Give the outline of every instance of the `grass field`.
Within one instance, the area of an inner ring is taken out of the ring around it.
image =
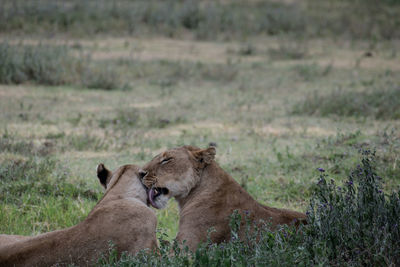
[[[40,33],[32,35],[23,32],[13,36],[13,29],[7,29],[8,33],[0,37],[4,53],[11,55],[10,47],[18,51],[33,50],[30,61],[10,58],[11,65],[0,64],[0,160],[0,233],[31,235],[75,225],[84,218],[102,195],[102,189],[96,178],[95,167],[101,162],[111,169],[127,163],[142,165],[164,149],[188,144],[205,147],[211,142],[217,143],[217,162],[239,182],[258,201],[267,205],[305,211],[319,175],[317,168],[325,169],[326,173],[341,182],[359,160],[359,150],[367,147],[377,151],[378,171],[385,179],[384,189],[387,193],[398,187],[400,179],[400,45],[399,39],[337,38],[322,36],[302,38],[288,34],[254,35],[243,38],[206,39],[186,38],[185,31],[176,39],[157,34],[115,36],[106,32],[86,37],[63,32],[45,40]],[[176,235],[178,215],[176,203],[172,201],[167,209],[158,211],[159,227],[165,229],[170,240]],[[43,62],[36,58],[46,58],[42,53],[48,53],[50,47],[59,47]],[[39,47],[45,48],[45,52],[35,51]]]

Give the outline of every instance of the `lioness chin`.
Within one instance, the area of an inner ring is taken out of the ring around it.
[[[140,170],[134,165],[125,165],[112,172],[106,169],[102,163],[97,167],[97,175],[101,183],[106,189],[104,196],[92,210],[84,221],[75,226],[65,229],[42,234],[31,237],[0,235],[0,266],[43,266],[76,264],[80,266],[95,265],[100,257],[108,252],[110,241],[119,253],[126,251],[132,255],[143,249],[148,249],[152,250],[157,248],[156,233],[156,217],[154,211],[147,206],[147,197],[145,189],[138,177]]]
[[[227,173],[213,160],[217,150],[213,147],[202,149],[191,146],[185,146],[178,148],[170,149],[158,155],[143,167],[144,172],[142,182],[148,189],[148,198],[152,206],[156,208],[164,208],[170,198],[174,197],[178,203],[180,212],[179,227],[177,239],[180,243],[185,240],[188,246],[192,251],[202,242],[206,241],[208,229],[213,227],[216,231],[211,234],[211,240],[217,243],[229,240],[230,236],[229,218],[233,211],[237,210],[242,213],[242,225],[244,221],[244,213],[255,223],[268,222],[274,229],[277,225],[304,222],[306,217],[303,213],[282,209],[268,207],[257,202]],[[240,233],[242,239],[244,233]]]

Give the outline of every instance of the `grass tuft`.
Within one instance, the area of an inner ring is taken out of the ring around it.
[[[121,84],[121,78],[118,72],[114,71],[109,67],[87,67],[83,73],[81,78],[82,80],[82,85],[87,88],[94,89],[98,89],[111,90],[119,88],[125,90],[130,88],[128,84]]]
[[[2,204],[0,207],[0,233],[33,235],[31,233],[38,233],[50,231],[74,225],[84,218],[90,209],[101,196],[100,192],[90,189],[84,182],[74,183],[69,181],[70,175],[68,170],[53,158],[49,158],[27,157],[29,158],[9,159],[0,162],[0,200]]]
[[[90,88],[110,90],[115,89],[124,89],[129,87],[122,84],[119,74],[103,64],[95,67],[93,61],[88,57],[78,58],[73,55],[70,48],[66,46],[42,45],[11,45],[3,41],[0,45],[0,78],[0,83],[7,84],[19,84],[27,82],[33,82],[43,85],[58,85],[71,84]]]
[[[278,47],[276,48],[270,48],[268,49],[268,53],[269,57],[273,60],[296,60],[303,59],[307,57],[309,53],[308,43],[304,41],[300,41],[292,38],[282,38],[282,36],[279,40]]]
[[[162,34],[169,37],[184,36],[187,32],[199,39],[242,39],[249,36],[289,34],[294,35],[347,37],[357,39],[380,39],[391,40],[399,37],[398,24],[399,24],[398,7],[395,0],[377,2],[373,0],[361,1],[342,1],[338,4],[333,1],[322,1],[309,0],[291,3],[272,1],[245,2],[241,1],[216,1],[203,3],[196,1],[177,1],[173,0],[163,1],[148,0],[130,1],[118,0],[114,1],[72,0],[67,2],[46,0],[33,0],[28,2],[21,0],[4,0],[0,16],[0,32],[32,33],[41,34],[67,33],[79,36],[84,36],[107,33],[116,34],[138,34],[147,33]]]
[[[15,138],[15,136],[11,134],[6,131],[0,138],[0,151],[9,153],[13,153],[25,156],[45,156],[51,154],[52,150],[52,146],[53,146],[51,142],[45,142],[39,146],[34,144],[32,141],[28,141]]]
[[[39,84],[50,85],[58,85],[67,83],[72,77],[70,77],[73,72],[74,60],[69,53],[67,47],[63,46],[50,46],[46,45],[30,46],[13,46],[3,42],[4,43],[0,43],[0,58],[2,59],[0,62],[0,83],[11,84],[19,84],[28,81],[34,81]]]
[[[35,198],[38,204],[40,203],[40,196],[48,196],[70,198],[84,197],[91,199],[96,199],[98,195],[84,188],[80,188],[84,185],[75,185],[67,182],[68,173],[61,167],[57,161],[51,158],[39,158],[31,157],[27,159],[6,160],[8,162],[2,162],[0,169],[0,200],[6,203],[22,204],[20,197],[27,193],[32,194],[32,197]]]
[[[395,87],[386,89],[360,92],[346,92],[342,90],[337,90],[328,95],[322,95],[317,92],[307,97],[305,101],[296,104],[292,110],[292,114],[316,115],[325,117],[330,115],[362,117],[372,117],[381,120],[394,120],[400,118],[400,88]]]

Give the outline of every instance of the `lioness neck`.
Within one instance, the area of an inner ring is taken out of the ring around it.
[[[189,207],[194,203],[197,205],[209,205],[214,202],[209,200],[215,199],[219,199],[227,197],[229,191],[236,189],[236,190],[241,189],[234,179],[220,167],[216,163],[212,163],[205,168],[200,174],[199,181],[197,184],[186,197],[182,198],[176,198],[180,209],[182,211]],[[207,199],[207,201],[203,200]]]
[[[100,204],[106,201],[110,201],[120,199],[128,199],[139,202],[145,204],[147,200],[146,192],[143,186],[140,181],[136,178],[132,178],[132,175],[126,174],[120,177],[118,181],[115,181],[115,184],[111,184],[113,181],[110,182],[110,186],[106,192],[104,198],[98,203]],[[133,170],[127,170],[128,172]]]

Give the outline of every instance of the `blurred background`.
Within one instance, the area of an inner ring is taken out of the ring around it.
[[[386,178],[385,189],[390,190],[400,183],[400,124],[400,2],[396,0],[293,0],[275,1],[250,0],[193,1],[75,0],[62,1],[46,0],[0,0],[0,233],[30,235],[71,226],[84,219],[103,193],[95,172],[96,164],[103,162],[112,169],[127,163],[142,165],[165,149],[188,144],[206,148],[211,141],[217,145],[217,162],[228,172],[257,200],[268,205],[305,211],[320,168],[339,181],[344,180],[359,158],[358,150],[367,148],[376,150],[379,172]],[[160,228],[164,228],[169,238],[174,238],[178,225],[178,209],[172,200],[168,208],[157,212]]]

